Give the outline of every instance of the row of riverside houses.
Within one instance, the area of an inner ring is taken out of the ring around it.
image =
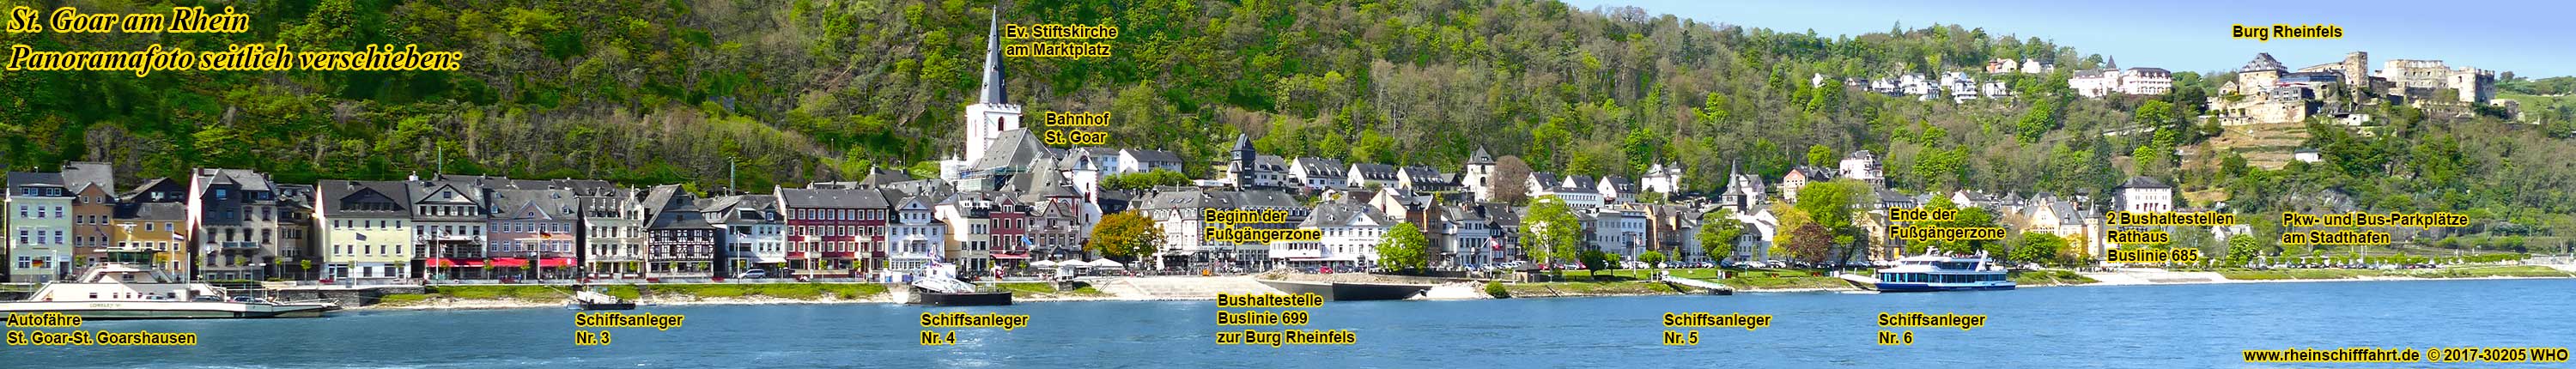
[[[1082,258],[1081,241],[1097,216],[1059,179],[1049,188],[1025,192],[957,191],[941,181],[904,179],[899,172],[876,172],[864,181],[813,183],[804,188],[773,188],[770,195],[726,192],[704,197],[672,184],[633,189],[594,179],[520,180],[497,177],[446,175],[390,181],[322,180],[310,185],[274,183],[267,174],[241,169],[196,169],[187,180],[149,179],[130,189],[118,190],[111,165],[73,161],[57,172],[8,172],[7,279],[15,283],[59,280],[103,259],[103,248],[141,248],[159,251],[157,267],[208,279],[374,280],[567,278],[587,277],[694,278],[737,276],[754,269],[768,275],[855,276],[874,270],[909,269],[946,259],[983,268],[1040,255],[1059,258]]]

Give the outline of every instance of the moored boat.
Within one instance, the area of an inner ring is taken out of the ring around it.
[[[1428,285],[1340,282],[1315,282],[1262,279],[1260,283],[1289,294],[1313,293],[1332,301],[1400,300],[1422,295],[1433,286]]]
[[[1839,277],[1859,288],[1885,292],[1917,292],[1983,290],[2012,290],[2018,285],[2008,279],[2008,272],[1981,253],[1973,256],[1951,256],[1923,255],[1899,259],[1895,267],[1879,269],[1874,276],[1844,275]]]
[[[329,301],[281,302],[245,296],[232,296],[228,290],[203,283],[176,281],[155,271],[150,260],[151,250],[131,248],[104,250],[110,260],[85,270],[77,280],[47,282],[22,301],[0,302],[0,313],[30,314],[51,312],[74,315],[93,320],[130,319],[290,318],[318,317],[341,307]]]

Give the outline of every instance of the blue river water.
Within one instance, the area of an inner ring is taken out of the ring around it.
[[[1308,310],[1313,321],[1304,327],[1216,327],[1214,301],[1122,302],[1036,302],[1004,307],[940,308],[879,304],[649,306],[633,313],[680,314],[688,318],[677,329],[615,328],[609,346],[575,346],[574,323],[574,312],[558,309],[344,312],[320,319],[88,322],[79,330],[196,332],[198,346],[0,346],[0,368],[320,367],[325,368],[1036,368],[1287,367],[1322,368],[1724,367],[2009,368],[2485,368],[2568,367],[2567,363],[2527,364],[2463,363],[2292,364],[2242,362],[2241,349],[2286,349],[2576,346],[2576,280],[2460,280],[2031,288],[2013,291],[1904,294],[1812,293],[1431,301],[1336,302]],[[1770,314],[1775,320],[1766,329],[1697,328],[1702,340],[1691,346],[1663,345],[1664,328],[1660,316],[1667,312]],[[1349,329],[1358,335],[1355,345],[1216,345],[1213,332],[1249,329]],[[920,327],[921,312],[1030,314],[1030,325],[1017,329]],[[1879,327],[1881,313],[1986,314],[1986,325],[1975,329]],[[958,332],[955,346],[923,346],[919,333],[926,329]],[[1877,345],[1880,330],[1914,333],[1913,345]]]

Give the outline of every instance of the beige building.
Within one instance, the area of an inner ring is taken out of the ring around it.
[[[415,253],[406,181],[326,181],[316,186],[314,215],[318,239],[321,244],[323,279],[387,279],[408,276]]]

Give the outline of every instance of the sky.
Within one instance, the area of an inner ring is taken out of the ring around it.
[[[2086,54],[2101,54],[2116,59],[2121,67],[2158,67],[2176,71],[2229,72],[2251,60],[2256,53],[2268,52],[2291,69],[2341,60],[2349,51],[2368,51],[2373,70],[2389,59],[2441,59],[2454,68],[2466,66],[2513,73],[2526,78],[2576,75],[2576,2],[2488,2],[2432,0],[2415,3],[2373,0],[2283,1],[2245,0],[2194,0],[2087,2],[2019,0],[1977,1],[1873,1],[1825,0],[1748,1],[1712,0],[1562,0],[1585,11],[1598,6],[1636,6],[1656,15],[1668,14],[1702,21],[1794,32],[1812,30],[1825,37],[1883,32],[1898,24],[1910,30],[1936,24],[1952,24],[2018,38],[2038,37]],[[2330,24],[2343,28],[2342,39],[2233,39],[2228,32],[2235,23],[2250,26]]]

